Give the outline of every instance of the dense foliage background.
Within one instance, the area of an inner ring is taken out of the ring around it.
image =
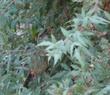
[[[110,95],[110,37],[109,39],[110,33],[110,0],[0,0],[0,95]]]

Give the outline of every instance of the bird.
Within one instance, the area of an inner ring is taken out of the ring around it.
[[[35,79],[40,75],[46,71],[48,67],[48,61],[46,55],[46,53],[40,49],[38,49],[34,51],[31,55],[31,65],[30,70],[29,70],[27,75],[23,84],[24,87],[28,88],[29,87],[29,83]]]

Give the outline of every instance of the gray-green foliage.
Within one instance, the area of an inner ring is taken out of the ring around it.
[[[0,0],[0,95],[67,95],[71,94],[78,95],[109,95],[110,87],[110,66],[109,62],[110,58],[109,50],[110,44],[108,39],[100,37],[97,33],[102,33],[109,30],[108,26],[110,22],[109,21],[110,14],[102,10],[98,5],[102,6],[102,2],[98,0],[71,0],[74,2],[64,0],[64,2],[59,2],[60,0],[28,0]],[[38,76],[30,82],[28,89],[23,86],[25,79],[34,62],[40,64],[41,60],[38,54],[35,56],[35,51],[39,49],[35,47],[40,47],[44,45],[48,57],[49,65],[52,65],[48,69],[48,71]],[[42,34],[47,36],[45,30],[51,32],[51,41],[43,40],[43,37],[41,37],[42,42],[37,45],[36,46],[36,42],[39,42],[39,36]],[[71,18],[68,22],[63,25],[67,20]],[[33,61],[32,62],[32,58],[38,58]],[[74,18],[70,17],[74,14]],[[32,43],[34,38],[35,43]],[[94,43],[97,42],[97,44]]]
[[[67,95],[68,93],[72,93],[75,95],[106,95],[104,94],[108,95],[110,93],[109,90],[110,89],[109,85],[109,74],[110,70],[109,61],[109,57],[107,56],[110,56],[109,52],[109,43],[106,39],[102,38],[102,39],[97,46],[100,47],[101,51],[99,51],[99,48],[94,48],[93,46],[94,40],[92,43],[90,39],[91,38],[96,35],[97,36],[96,31],[97,33],[100,29],[96,27],[98,26],[105,25],[102,27],[106,30],[105,26],[106,26],[110,23],[109,21],[105,19],[107,16],[108,19],[109,15],[107,12],[105,15],[106,16],[104,19],[103,17],[99,16],[101,15],[103,11],[100,8],[100,11],[98,10],[97,11],[92,9],[85,10],[85,6],[83,6],[83,8],[80,14],[77,14],[71,21],[67,22],[72,24],[70,26],[73,28],[69,30],[62,28],[61,26],[61,30],[65,38],[60,40],[56,41],[55,37],[52,36],[52,41],[46,41],[42,42],[37,46],[46,46],[47,55],[49,60],[50,61],[53,57],[54,61],[53,59],[54,64],[59,63],[57,64],[61,63],[64,57],[62,56],[66,55],[68,61],[69,60],[71,60],[72,64],[73,71],[71,72],[74,79],[74,75],[76,77],[75,82],[77,83],[71,87],[69,84],[67,87],[63,86],[67,83],[63,83],[64,79],[57,83],[52,85],[48,91],[50,94],[51,95],[60,95]],[[91,29],[90,25],[94,25],[96,29]],[[101,3],[97,0],[96,4],[97,3]],[[71,81],[68,81],[68,85],[70,82]],[[99,8],[97,4],[97,10],[98,8]],[[95,0],[92,2],[94,2],[93,5],[95,2]],[[72,88],[72,91],[69,90]],[[96,5],[94,6],[95,8],[96,6]],[[66,78],[67,80],[69,79],[67,78]],[[95,52],[92,51],[97,51]],[[69,59],[68,58],[69,55]]]

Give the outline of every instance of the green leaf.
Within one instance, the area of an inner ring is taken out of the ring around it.
[[[76,42],[72,43],[72,45],[70,47],[70,52],[71,58],[74,54],[72,53],[74,52],[76,48],[75,49],[76,46],[79,47],[81,46],[81,44],[77,42]],[[73,52],[73,50],[74,50],[74,51]]]
[[[108,21],[105,19],[96,15],[93,16],[89,18],[92,23],[97,24],[105,24],[110,23],[110,21]]]
[[[70,34],[69,31],[68,31],[62,27],[61,26],[61,30],[63,34],[65,37],[69,37]]]
[[[81,66],[81,68],[84,68],[85,62],[83,58],[80,53],[80,50],[79,49],[75,49],[74,57],[76,58]]]
[[[51,35],[52,41],[53,43],[57,43],[55,42],[57,41],[54,35]]]
[[[104,12],[105,16],[109,21],[110,19],[110,13],[109,13],[105,11]]]
[[[53,45],[53,43],[49,41],[44,41],[39,44],[36,46],[49,46]]]

